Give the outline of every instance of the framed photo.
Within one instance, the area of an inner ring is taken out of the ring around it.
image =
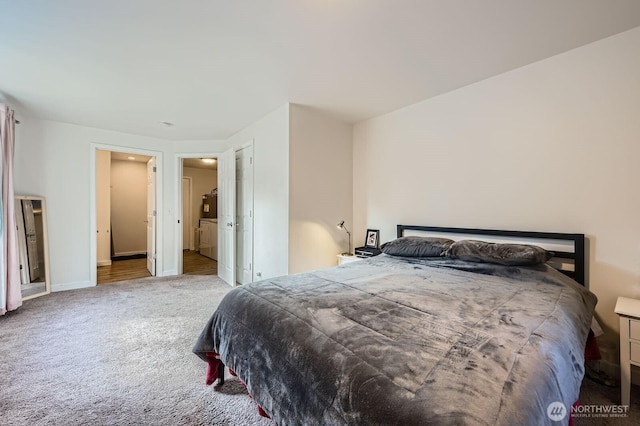
[[[365,247],[370,248],[379,248],[379,230],[368,229],[366,233],[365,246]]]

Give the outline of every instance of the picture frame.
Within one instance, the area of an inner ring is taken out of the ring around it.
[[[370,248],[374,248],[378,249],[379,247],[379,230],[371,229],[367,229],[366,234],[365,243],[364,247]]]

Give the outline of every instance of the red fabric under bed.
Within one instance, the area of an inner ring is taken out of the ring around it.
[[[221,363],[220,357],[218,353],[207,352],[206,355],[208,364],[206,374],[206,385],[212,385],[218,378],[219,367]]]
[[[594,360],[601,360],[601,355],[598,344],[593,331],[590,329],[588,336],[585,348],[585,361]]]
[[[206,355],[208,365],[206,375],[206,384],[209,385],[213,384],[218,378],[219,373],[219,369],[221,362],[219,354],[211,352],[207,352]],[[259,404],[256,403],[259,415],[263,417],[270,418],[270,417],[263,409]],[[233,370],[228,369],[231,375],[238,376]],[[241,382],[246,388],[246,384],[242,381]],[[249,394],[250,398],[252,396]]]
[[[260,416],[265,417],[270,419],[270,416],[263,410],[261,406],[257,404],[258,412]],[[572,424],[571,426],[573,426]]]

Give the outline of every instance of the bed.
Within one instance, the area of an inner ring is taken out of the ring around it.
[[[414,425],[421,424],[526,425],[549,424],[558,419],[557,402],[567,409],[577,401],[584,372],[584,347],[597,298],[584,287],[584,235],[572,234],[450,228],[398,225],[396,253],[392,244],[379,256],[327,269],[276,278],[238,287],[228,293],[208,322],[192,351],[209,364],[208,384],[216,378],[224,383],[224,365],[240,378],[261,409],[279,425]],[[482,239],[491,249],[508,247],[513,239],[540,247],[547,257],[534,265],[502,264],[486,260],[467,242]],[[430,242],[452,237],[445,249]],[[417,257],[415,244],[408,252],[406,242],[419,242]],[[431,249],[443,250],[438,256],[425,256]],[[549,267],[549,247],[555,255]]]

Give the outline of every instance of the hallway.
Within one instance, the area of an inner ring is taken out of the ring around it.
[[[151,276],[146,267],[146,257],[139,259],[114,260],[110,266],[100,266],[97,270],[97,283],[102,284],[142,278]],[[187,275],[217,275],[217,262],[202,255],[195,251],[187,251],[183,251],[183,273]]]
[[[218,266],[217,261],[206,257],[198,253],[197,251],[185,250],[183,253],[183,274],[188,275],[217,275],[218,271]]]

